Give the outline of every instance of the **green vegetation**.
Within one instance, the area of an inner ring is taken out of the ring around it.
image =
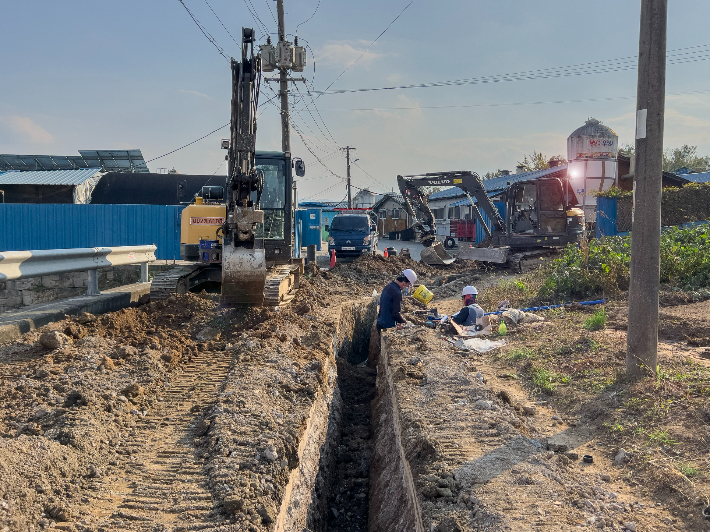
[[[523,161],[518,162],[518,166],[522,166],[525,171],[541,170],[550,168],[549,160],[553,160],[558,161],[558,166],[566,164],[567,160],[561,155],[557,155],[549,157],[540,152],[535,151],[530,155],[525,155]]]
[[[571,245],[566,248],[562,257],[556,260],[547,268],[544,283],[537,293],[536,302],[543,303],[554,303],[562,301],[572,301],[612,294],[628,289],[630,274],[630,236],[623,237],[615,236],[590,241],[587,247]],[[664,231],[661,240],[661,282],[688,290],[710,286],[710,223],[684,229],[672,227]]]
[[[530,376],[533,384],[541,389],[546,393],[550,394],[554,393],[558,385],[563,384],[569,384],[571,380],[568,375],[556,373],[547,369],[541,367],[537,367],[532,369]]]
[[[506,354],[504,357],[513,360],[521,360],[534,359],[536,358],[536,354],[534,350],[527,348],[515,348]]]
[[[583,325],[584,328],[590,331],[595,331],[603,329],[605,325],[606,321],[606,311],[602,308],[594,313],[592,316],[586,319]]]
[[[706,156],[699,156],[697,153],[697,146],[684,145],[679,148],[668,148],[664,150],[662,171],[673,172],[682,168],[686,168],[693,172],[704,172],[710,170],[710,157]],[[635,146],[627,143],[621,146],[618,151],[619,155],[624,155],[629,157],[633,157],[635,152]]]
[[[654,444],[661,445],[674,445],[678,443],[670,438],[667,431],[663,431],[659,429],[657,429],[647,433],[650,442]]]
[[[698,472],[697,469],[690,464],[686,463],[683,463],[679,464],[678,469],[682,474],[689,478],[696,476]]]

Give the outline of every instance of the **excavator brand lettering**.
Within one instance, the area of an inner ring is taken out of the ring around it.
[[[190,225],[222,225],[224,222],[224,218],[214,217],[216,218],[208,217],[190,217]]]

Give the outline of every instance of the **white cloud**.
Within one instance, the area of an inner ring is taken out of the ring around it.
[[[665,120],[667,124],[669,123],[676,126],[691,128],[700,128],[707,129],[710,125],[710,120],[699,118],[698,117],[684,114],[674,109],[666,108],[665,113]]]
[[[324,66],[340,67],[344,68],[351,65],[354,61],[358,60],[358,65],[367,67],[375,60],[383,56],[383,54],[379,54],[367,49],[367,43],[363,42],[341,41],[339,42],[332,42],[327,44],[315,51],[315,59],[318,64]],[[358,59],[362,54],[362,58]]]
[[[211,99],[208,95],[193,90],[179,89],[179,92],[183,93],[200,97],[208,100]]]
[[[34,144],[48,144],[54,141],[53,136],[38,124],[28,117],[13,115],[8,116],[0,116],[0,126],[8,130],[13,134],[19,136],[22,141]]]

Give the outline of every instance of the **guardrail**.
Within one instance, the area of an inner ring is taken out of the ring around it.
[[[141,282],[148,282],[148,263],[156,260],[155,254],[156,246],[152,245],[139,246],[105,247],[44,250],[10,251],[0,252],[0,282],[16,280],[39,276],[59,274],[78,271],[87,271],[89,276],[88,283],[87,295],[99,295],[97,268],[135,264],[141,264]]]

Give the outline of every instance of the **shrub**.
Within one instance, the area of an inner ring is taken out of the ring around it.
[[[628,289],[630,278],[631,236],[614,236],[590,241],[586,249],[576,244],[567,246],[562,257],[554,261],[545,271],[545,279],[535,298],[536,303],[545,304],[567,302],[605,295],[611,295]],[[662,233],[660,249],[661,256],[660,281],[688,290],[710,286],[710,224],[702,224],[688,228],[670,227]]]
[[[586,319],[583,325],[584,328],[590,331],[595,331],[603,329],[605,325],[606,319],[606,314],[604,309],[602,309],[597,311],[590,317]]]

